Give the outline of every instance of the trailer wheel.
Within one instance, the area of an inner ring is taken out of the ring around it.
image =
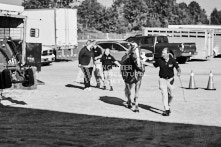
[[[186,57],[179,57],[176,59],[179,64],[185,64],[186,63],[188,58]]]
[[[0,49],[0,64],[1,62],[0,67],[0,89],[4,89],[9,88],[12,86],[11,75],[10,70],[6,69],[5,65],[6,67],[8,63],[8,59],[9,60],[6,54]]]

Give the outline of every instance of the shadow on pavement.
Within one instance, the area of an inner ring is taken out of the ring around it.
[[[166,146],[170,147],[203,146],[217,147],[221,146],[221,127],[184,124],[159,122],[155,122],[146,120],[139,120],[104,117],[79,114],[59,112],[26,108],[12,107],[4,106],[6,107],[0,107],[0,118],[1,122],[0,129],[0,146],[42,146],[46,147],[75,146],[117,146],[127,147],[128,146]],[[116,100],[112,103],[120,104],[124,100]]]
[[[67,84],[66,86],[65,84],[65,87],[74,88],[82,89],[83,91],[84,87],[83,85],[83,87],[81,86],[71,84]],[[95,86],[90,85],[92,86],[89,87],[97,88],[97,87]],[[98,89],[102,89],[100,88],[98,88]]]
[[[162,115],[163,110],[150,106],[149,105],[139,104],[139,107],[146,110],[156,113]],[[159,113],[159,111],[160,111],[160,112]]]
[[[123,104],[127,102],[121,99],[116,97],[102,96],[101,96],[99,100],[100,100],[106,103],[114,105],[122,106],[127,107]]]
[[[82,89],[83,91],[84,87],[76,85],[71,84],[67,84],[66,86],[65,84],[65,87],[74,88]]]
[[[1,102],[2,101],[9,101],[14,104],[24,105],[28,104],[23,101],[21,101],[15,100],[10,97],[8,97],[2,96]]]
[[[213,58],[221,58],[221,55],[218,55]]]
[[[121,106],[126,107],[126,101],[125,101],[121,99],[116,97],[102,96],[101,96],[99,100],[103,101],[104,102],[109,104]],[[159,111],[163,112],[164,111],[157,108],[152,107],[152,106],[141,104],[139,104],[139,107],[146,110],[156,113],[161,115],[163,113],[157,112]]]

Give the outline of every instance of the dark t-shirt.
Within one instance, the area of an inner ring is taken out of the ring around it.
[[[102,54],[102,50],[98,47],[94,48],[93,47],[94,57],[100,56]]]
[[[175,59],[170,57],[168,62],[166,62],[164,58],[160,57],[162,58],[157,59],[155,63],[153,65],[156,67],[160,67],[159,76],[161,78],[166,78],[166,79],[174,77],[174,66],[177,70],[179,67],[179,66]]]
[[[112,67],[115,61],[116,61],[114,57],[109,54],[108,56],[105,54],[103,54],[101,58],[102,66],[103,66],[103,70],[106,71],[112,69]]]

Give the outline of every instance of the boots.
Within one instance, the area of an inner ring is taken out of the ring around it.
[[[169,116],[170,112],[170,110],[165,110],[162,115],[165,116]]]

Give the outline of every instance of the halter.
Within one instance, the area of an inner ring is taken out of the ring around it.
[[[132,54],[136,54],[137,58],[136,56],[136,59],[132,59],[136,62],[137,62],[138,66],[137,64],[138,68],[142,67],[141,59],[140,54],[140,52],[138,47],[134,47],[136,48],[132,48],[129,50],[128,57],[131,57]],[[140,64],[140,65],[139,66],[139,64]]]

